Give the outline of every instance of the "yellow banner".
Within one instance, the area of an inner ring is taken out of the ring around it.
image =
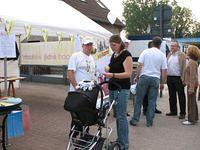
[[[32,25],[25,25],[24,28],[25,28],[26,38],[27,42],[29,40],[32,29]]]
[[[62,33],[61,32],[57,32],[58,42],[60,46],[62,39]]]
[[[47,42],[48,38],[48,30],[46,29],[42,29],[42,33],[44,41]]]
[[[95,54],[95,59],[99,59],[103,57],[104,56],[108,55],[109,53],[109,49],[108,48]]]
[[[12,21],[8,21],[7,19],[6,24],[6,32],[8,36],[9,36],[11,32],[14,25],[14,22]]]

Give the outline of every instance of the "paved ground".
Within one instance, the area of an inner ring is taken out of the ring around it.
[[[18,97],[22,98],[24,103],[25,104],[29,105],[31,113],[32,129],[23,136],[9,140],[10,145],[7,150],[65,150],[68,139],[67,136],[69,132],[70,118],[69,112],[64,111],[63,106],[64,100],[68,91],[68,87],[61,85],[44,84],[38,83],[22,82],[21,88],[16,91]],[[142,115],[141,120],[137,127],[129,126],[130,142],[130,150],[200,150],[200,123],[194,126],[184,126],[181,124],[182,120],[179,120],[178,117],[169,117],[165,116],[165,113],[168,112],[168,98],[166,89],[165,89],[163,98],[158,98],[158,108],[164,112],[160,115],[156,115],[154,123],[154,126],[149,128],[145,126],[145,117]],[[109,122],[114,129],[115,127],[115,119],[111,116],[109,117],[110,121]],[[132,113],[133,104],[132,106],[132,100],[130,100],[129,105],[128,111]],[[116,133],[114,130],[114,135],[112,138],[116,137]],[[197,103],[200,105],[200,102]]]

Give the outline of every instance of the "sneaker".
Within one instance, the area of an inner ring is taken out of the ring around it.
[[[177,114],[169,113],[167,113],[166,116],[177,116]]]
[[[126,114],[129,118],[130,114],[129,113]]]
[[[146,115],[146,111],[143,111],[143,115],[145,116]]]
[[[194,125],[194,123],[189,121],[185,121],[181,123],[184,125]]]
[[[180,114],[179,119],[185,119],[185,115],[181,115]]]
[[[129,124],[133,126],[137,126],[137,123],[134,123],[131,119],[129,123],[131,123]]]
[[[116,114],[113,114],[113,117],[116,118]]]
[[[154,125],[152,124],[146,124],[147,127],[152,127]]]
[[[156,109],[155,108],[155,113],[160,114],[162,113],[160,110]]]

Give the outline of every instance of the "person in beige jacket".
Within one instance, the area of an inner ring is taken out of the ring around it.
[[[189,61],[186,67],[184,75],[184,83],[187,87],[187,98],[188,116],[188,120],[183,122],[184,125],[191,125],[195,124],[198,120],[199,119],[198,114],[198,109],[196,99],[196,94],[198,86],[198,64],[197,62],[199,58],[200,60],[200,53],[198,47],[192,45],[188,47],[187,52],[187,56],[189,57]]]
[[[171,48],[170,52],[167,57],[168,70],[167,73],[167,83],[169,94],[169,100],[170,112],[165,115],[170,116],[176,116],[178,112],[177,105],[177,93],[178,95],[180,109],[180,112],[179,119],[183,119],[185,118],[186,110],[186,99],[184,89],[183,78],[184,80],[184,73],[186,65],[186,57],[185,53],[180,51],[179,47],[179,43],[175,40],[174,39],[171,43]]]
[[[198,71],[198,80],[199,86],[198,97],[198,101],[200,101],[200,66],[199,64]]]

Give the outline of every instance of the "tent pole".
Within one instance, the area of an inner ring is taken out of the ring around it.
[[[18,65],[20,68],[21,64],[21,34],[18,35],[18,39],[19,51],[19,56]]]
[[[4,96],[6,97],[8,93],[7,92],[7,57],[5,57],[4,60]]]

